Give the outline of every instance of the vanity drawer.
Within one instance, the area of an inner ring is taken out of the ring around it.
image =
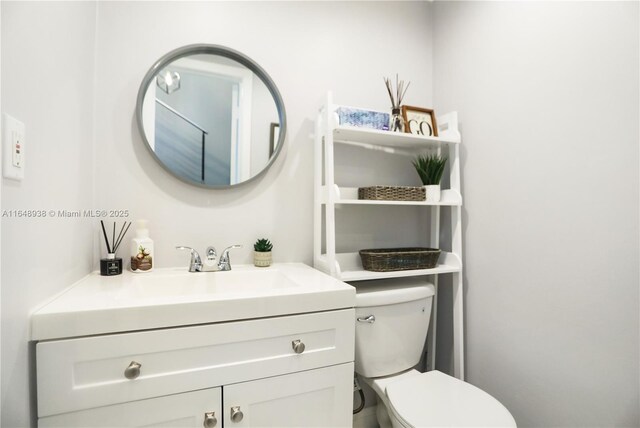
[[[348,362],[354,360],[354,309],[254,320],[70,339],[66,340],[39,342],[36,346],[38,411],[39,417],[223,385]],[[296,353],[294,342],[299,340],[304,346],[302,353]],[[139,373],[132,361],[139,364]]]

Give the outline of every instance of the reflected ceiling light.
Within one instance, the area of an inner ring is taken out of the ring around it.
[[[168,94],[174,92],[180,88],[180,77],[179,73],[173,71],[167,70],[163,70],[156,78],[156,85],[161,89]]]

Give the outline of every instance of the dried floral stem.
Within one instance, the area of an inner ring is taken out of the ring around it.
[[[396,109],[400,108],[400,106],[410,84],[410,82],[408,82],[405,88],[405,83],[403,80],[399,80],[397,73],[396,75],[396,79],[395,92],[393,89],[393,84],[390,78],[383,77],[392,105],[392,109]]]

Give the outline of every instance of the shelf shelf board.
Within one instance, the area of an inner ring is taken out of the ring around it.
[[[386,272],[379,272],[367,271],[362,268],[359,253],[340,253],[336,254],[336,262],[340,272],[339,279],[345,282],[406,277],[432,275],[461,272],[461,265],[458,257],[451,253],[446,252],[442,252],[438,265],[434,268],[430,269],[410,270]],[[326,255],[322,255],[318,261],[318,268],[327,272],[329,268]]]
[[[352,205],[371,205],[404,206],[462,206],[462,197],[458,191],[451,189],[446,189],[441,191],[441,200],[438,202],[414,201],[403,201],[369,200],[364,200],[358,199],[358,188],[344,187],[339,187],[335,186],[336,194],[335,204]],[[324,187],[325,195],[327,195],[326,187]],[[328,200],[325,196],[324,202]]]
[[[333,130],[334,142],[353,145],[370,149],[381,150],[389,153],[393,153],[405,151],[414,152],[424,149],[441,147],[447,144],[460,144],[460,137],[455,133],[451,132],[441,137],[431,137],[421,136],[405,133],[378,130],[348,126],[336,126]]]
[[[443,265],[439,264],[436,268],[430,269],[397,271],[389,272],[376,272],[361,270],[343,271],[340,279],[345,282],[354,281],[372,280],[379,279],[408,277],[417,276],[432,275],[448,273],[459,272],[459,268],[453,266]]]

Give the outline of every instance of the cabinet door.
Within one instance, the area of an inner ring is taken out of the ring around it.
[[[224,403],[223,407],[225,428],[255,427],[333,427],[352,426],[352,408],[353,362],[340,365],[230,385],[224,387]]]
[[[185,428],[189,427],[208,428],[222,427],[221,402],[221,387],[197,391],[107,406],[40,418],[38,422],[38,427],[63,427],[67,428],[80,427],[175,427]]]

